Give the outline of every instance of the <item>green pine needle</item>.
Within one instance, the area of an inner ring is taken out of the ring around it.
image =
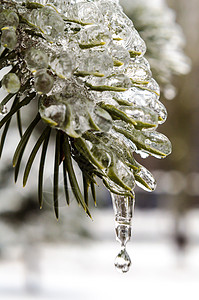
[[[95,185],[93,181],[91,181],[91,192],[94,202],[95,206],[97,206],[96,197]]]
[[[48,134],[50,129],[48,128],[50,127],[46,127],[36,143],[30,155],[27,163],[25,169],[23,180],[23,184],[24,188],[27,182],[32,165],[36,155],[41,145],[45,139]]]
[[[61,134],[59,130],[57,130],[56,138],[55,151],[54,169],[54,182],[53,191],[54,205],[54,209],[57,220],[58,220],[59,216],[59,211],[58,198],[59,180],[59,173],[60,155],[60,142]]]
[[[36,125],[37,125],[41,118],[39,113],[38,113],[25,132],[22,137],[18,145],[14,154],[13,161],[13,166],[15,167],[19,158],[20,154],[26,146],[27,142],[29,139]]]
[[[6,122],[2,135],[0,145],[0,159],[3,151],[3,149],[4,145],[8,130],[10,125],[11,119],[10,119]]]
[[[88,206],[88,194],[90,183],[88,179],[84,173],[82,173],[83,179],[84,196],[84,200],[87,206]]]
[[[30,103],[30,101],[34,99],[36,97],[36,93],[34,92],[30,94],[25,98],[25,99],[18,103],[15,107],[11,108],[10,112],[0,121],[0,129],[14,114],[24,106]]]
[[[66,165],[66,169],[68,173],[69,179],[73,193],[78,202],[83,208],[88,215],[90,217],[91,217],[90,213],[86,204],[81,193],[75,173],[73,167],[71,157],[71,152],[69,143],[68,138],[66,135],[64,135],[63,150],[65,158]]]
[[[26,146],[28,142],[28,139],[25,144],[24,145],[24,146],[18,157],[17,164],[16,162],[15,169],[14,177],[15,183],[16,183],[18,179],[19,172],[22,159]]]
[[[19,109],[17,112],[17,124],[19,132],[20,138],[22,138],[23,133],[22,129],[21,114]]]
[[[5,140],[7,135],[11,120],[11,118],[6,122],[2,135],[0,145],[0,159],[3,151],[3,149],[5,142]],[[13,102],[11,109],[11,110],[16,106],[18,102],[18,98],[16,97]]]
[[[64,159],[63,164],[63,171],[64,185],[65,195],[67,204],[69,205],[70,203],[68,188],[67,176],[66,169],[66,162]]]
[[[39,171],[38,184],[38,197],[40,209],[43,207],[43,178],[44,168],[46,156],[48,145],[50,137],[51,132],[51,128],[49,126],[49,131],[44,141],[41,155]]]
[[[2,100],[0,104],[2,105],[0,106],[3,106],[7,104],[16,94],[13,94],[11,93],[9,94]]]

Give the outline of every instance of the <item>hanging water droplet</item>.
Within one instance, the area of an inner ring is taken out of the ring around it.
[[[125,247],[124,246],[116,257],[115,262],[115,266],[118,271],[124,273],[128,272],[130,268],[131,264],[131,260],[127,252]]]
[[[122,196],[120,195],[112,194],[112,198],[113,206],[115,214],[115,225],[116,239],[120,242],[121,248],[121,250],[115,260],[115,267],[120,271],[124,272],[128,272],[129,268],[130,268],[131,262],[130,258],[126,250],[126,245],[129,240],[130,240],[131,236],[131,223],[133,215],[134,203],[134,198],[132,193],[132,197]]]

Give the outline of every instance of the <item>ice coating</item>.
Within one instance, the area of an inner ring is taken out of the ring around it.
[[[135,184],[148,191],[153,191],[157,185],[151,173],[134,159],[134,152],[139,153],[142,157],[152,155],[158,158],[165,158],[171,151],[171,144],[165,136],[157,132],[158,125],[163,123],[167,116],[166,109],[159,100],[160,93],[159,86],[153,78],[149,64],[144,57],[146,49],[145,43],[140,37],[132,22],[124,13],[117,1],[110,0],[76,1],[39,0],[23,2],[15,0],[14,13],[15,27],[9,27],[10,32],[4,33],[2,28],[3,45],[16,54],[13,60],[9,59],[8,63],[16,66],[18,52],[20,55],[19,69],[23,75],[18,82],[16,75],[11,75],[16,80],[5,80],[3,86],[8,93],[17,92],[23,84],[29,80],[31,84],[31,90],[39,96],[39,112],[43,122],[67,135],[73,148],[74,159],[78,161],[74,153],[81,155],[98,174],[112,194],[116,226],[116,236],[121,245],[121,250],[116,259],[115,266],[123,272],[128,272],[131,263],[126,248],[126,244],[131,236],[131,225],[134,203],[134,191]],[[0,12],[0,23],[3,27],[5,22],[5,10],[12,12],[13,7],[6,0]],[[6,99],[0,103],[2,114],[6,109]],[[11,33],[10,45],[6,45],[6,38]],[[23,32],[19,37],[18,32]]]

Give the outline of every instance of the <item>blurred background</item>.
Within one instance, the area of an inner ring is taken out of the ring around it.
[[[91,204],[92,220],[88,219],[71,195],[71,205],[67,208],[64,198],[64,191],[60,190],[61,214],[59,222],[56,221],[52,208],[52,166],[47,165],[44,198],[44,209],[40,212],[37,200],[37,169],[38,161],[35,161],[32,174],[26,188],[22,188],[22,182],[14,184],[11,158],[19,138],[14,121],[0,165],[0,299],[71,299],[120,299],[124,297],[140,299],[166,299],[170,297],[180,299],[198,299],[199,265],[199,143],[198,135],[199,121],[198,81],[199,77],[199,37],[198,33],[199,23],[199,0],[149,0],[122,0],[121,3],[148,46],[146,56],[150,63],[154,77],[161,86],[162,93],[161,100],[167,108],[168,116],[166,123],[160,126],[159,131],[168,136],[173,146],[173,153],[164,160],[147,158],[142,164],[151,170],[157,180],[157,188],[155,192],[149,193],[136,188],[136,206],[133,221],[133,230],[132,239],[128,246],[128,251],[132,261],[132,267],[128,274],[119,274],[114,267],[114,260],[119,250],[119,244],[115,241],[114,224],[114,217],[109,193],[103,188],[100,182],[97,191],[97,209]],[[28,120],[29,112],[23,113]],[[47,155],[52,156],[51,149]]]

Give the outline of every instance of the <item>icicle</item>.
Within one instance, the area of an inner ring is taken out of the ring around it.
[[[115,267],[119,270],[117,271],[122,271],[123,273],[128,272],[131,264],[131,261],[129,256],[126,250],[126,245],[129,240],[130,240],[131,236],[131,223],[133,215],[134,206],[134,202],[135,202],[133,197],[122,196],[120,195],[112,194],[112,199],[115,216],[115,224],[116,240],[120,241],[121,249],[115,260]]]

